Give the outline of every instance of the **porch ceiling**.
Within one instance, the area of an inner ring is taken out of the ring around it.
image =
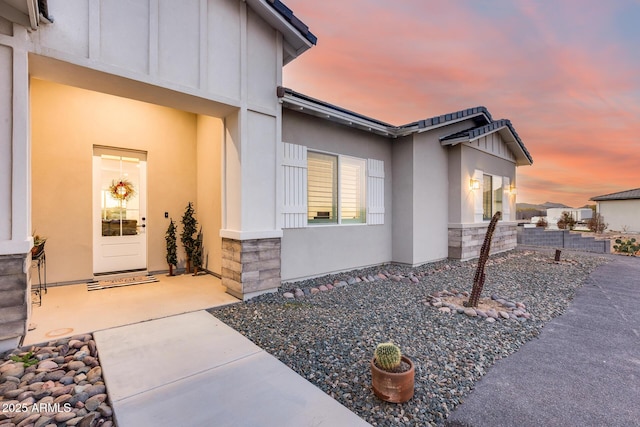
[[[121,77],[105,72],[34,54],[29,54],[29,73],[31,77],[122,97],[164,106],[187,112],[215,117],[226,117],[238,108],[237,102],[227,99],[208,99],[189,93],[183,88],[170,89],[141,82],[131,78]]]

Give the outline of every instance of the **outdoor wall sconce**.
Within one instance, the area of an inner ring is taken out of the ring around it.
[[[515,195],[517,194],[517,190],[515,186],[513,184],[510,188],[510,194]]]
[[[471,179],[470,182],[470,188],[471,190],[475,190],[480,189],[480,181],[476,179]]]

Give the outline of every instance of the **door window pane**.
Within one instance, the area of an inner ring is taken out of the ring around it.
[[[483,220],[490,220],[492,216],[493,198],[492,199],[493,192],[492,175],[483,175]]]
[[[116,236],[137,235],[140,221],[140,205],[139,201],[140,179],[139,159],[135,158],[102,154],[101,159],[101,208],[102,236]]]

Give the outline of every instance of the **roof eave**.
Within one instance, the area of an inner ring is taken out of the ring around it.
[[[442,146],[453,146],[462,143],[470,143],[493,133],[498,132],[505,143],[515,156],[517,166],[523,166],[532,165],[533,161],[529,154],[522,146],[517,137],[513,132],[512,128],[507,124],[503,125],[487,132],[478,133],[477,135],[473,136],[466,135],[454,138],[452,138],[445,136],[440,138],[440,142]]]
[[[268,4],[273,1],[263,0],[246,0],[247,4],[268,23],[283,34],[285,45],[283,59],[283,65],[285,65],[293,60],[316,44],[311,41],[280,14],[274,7]],[[313,40],[315,40],[315,36],[311,35]]]
[[[414,133],[422,133],[468,120],[479,117],[483,117],[487,124],[491,122],[491,118],[481,111],[477,113],[468,115],[450,120],[442,121],[434,125],[426,126],[423,124],[423,120],[398,127],[397,136],[405,136]]]
[[[329,106],[316,103],[311,100],[298,97],[290,93],[285,93],[282,99],[283,106],[294,111],[298,111],[328,120],[376,134],[387,137],[395,137],[394,128],[381,123],[366,119],[366,118],[348,113],[348,112],[335,109]]]

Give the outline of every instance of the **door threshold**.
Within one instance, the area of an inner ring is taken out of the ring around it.
[[[147,269],[126,270],[100,273],[93,273],[94,281],[103,280],[110,280],[131,277],[140,276],[144,276],[149,274]]]

